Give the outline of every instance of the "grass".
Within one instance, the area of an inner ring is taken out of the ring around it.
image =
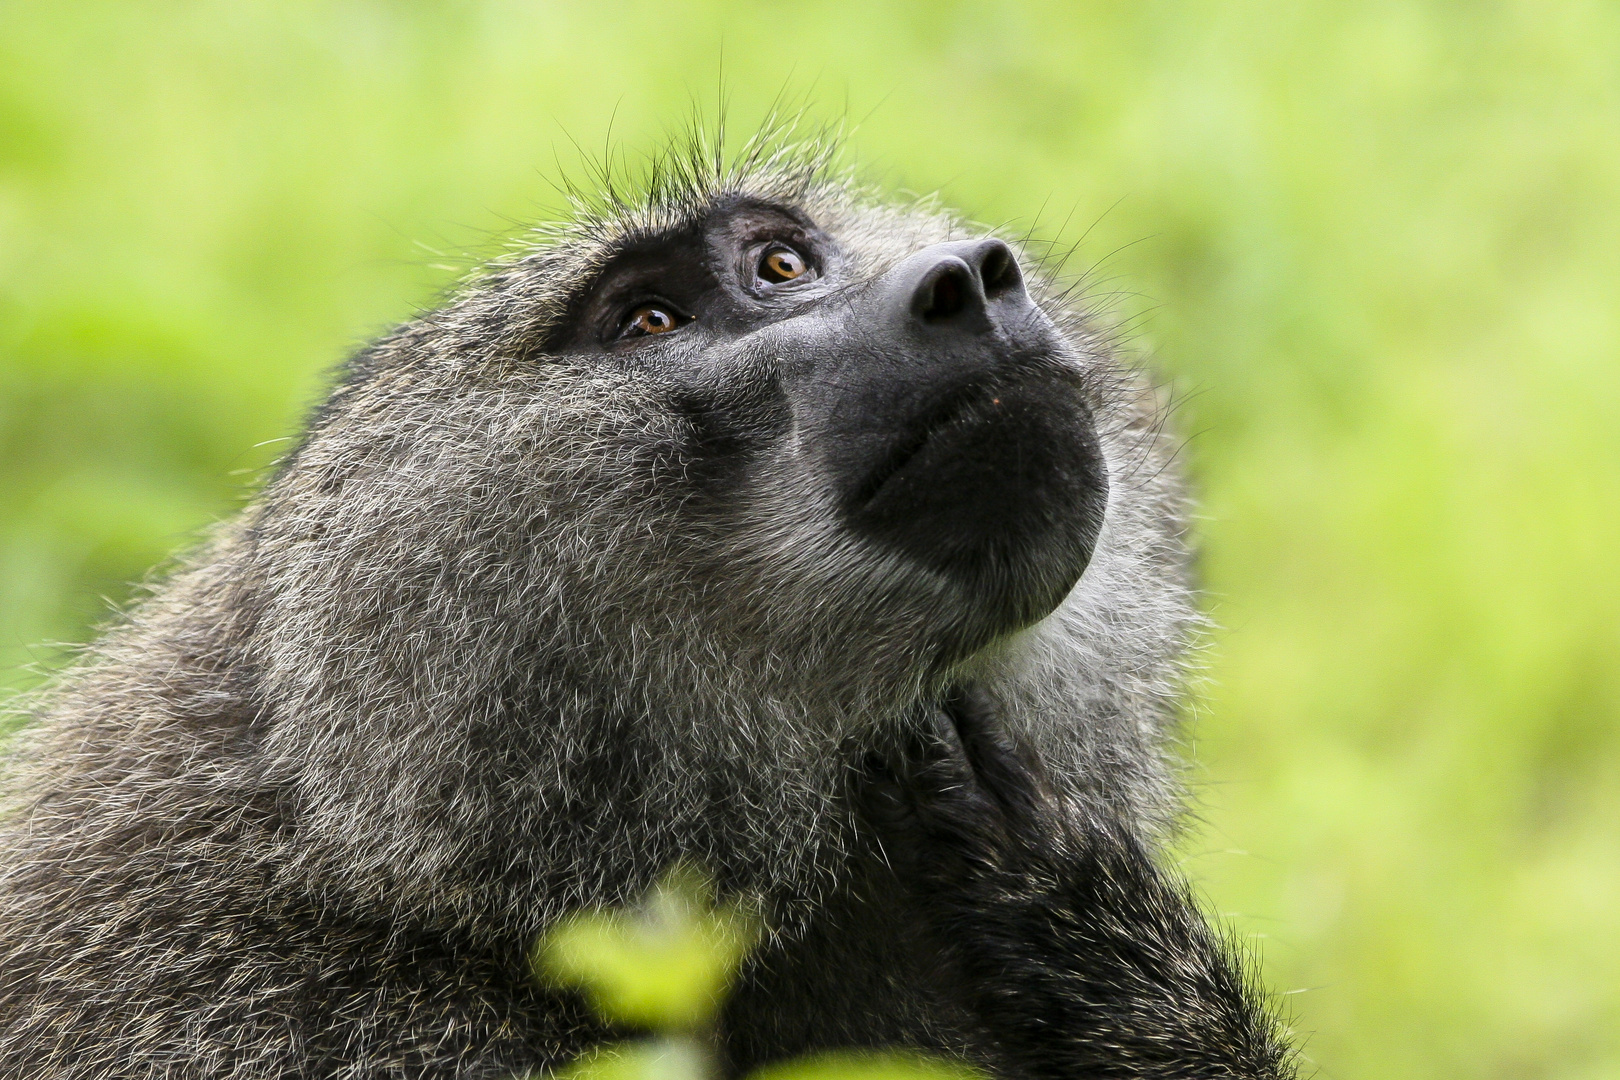
[[[1204,574],[1219,632],[1196,725],[1202,818],[1183,855],[1216,905],[1256,938],[1325,1078],[1593,1078],[1620,1072],[1620,348],[1620,10],[1605,2],[1120,3],[555,3],[209,0],[162,4],[0,1],[0,667],[13,687],[78,639],[155,563],[236,504],[318,393],[323,371],[363,339],[425,305],[492,236],[556,211],[559,172],[610,143],[643,150],[712,101],[722,65],[734,129],[747,129],[784,87],[853,122],[849,153],[879,183],[941,193],[982,220],[1029,228],[1064,245],[1182,394],[1188,460],[1204,498]]]

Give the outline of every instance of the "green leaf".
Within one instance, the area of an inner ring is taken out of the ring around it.
[[[535,963],[542,976],[558,984],[582,987],[604,1018],[660,1030],[689,1030],[705,1024],[713,1015],[739,963],[758,938],[758,920],[737,905],[714,908],[709,880],[686,866],[671,871],[639,907],[627,911],[605,910],[582,913],[563,920],[538,944]]]
[[[860,1052],[846,1051],[820,1054],[765,1067],[751,1074],[748,1080],[984,1080],[983,1073],[963,1063],[902,1052]]]
[[[706,1080],[712,1073],[710,1056],[698,1042],[692,1039],[678,1037],[611,1045],[589,1053],[552,1075],[553,1080]]]

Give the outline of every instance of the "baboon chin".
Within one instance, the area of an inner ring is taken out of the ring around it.
[[[352,358],[265,489],[27,707],[34,719],[13,747],[0,838],[0,1075],[43,1077],[498,1077],[561,1065],[607,1035],[572,996],[535,984],[525,961],[534,936],[572,908],[632,900],[677,859],[707,866],[724,888],[762,897],[772,933],[747,966],[723,1016],[720,1056],[732,1072],[819,1048],[910,1047],[951,1055],[1005,1076],[1291,1076],[1277,1028],[1235,956],[1153,854],[1179,799],[1164,753],[1193,614],[1181,494],[1155,391],[1117,358],[1108,335],[1025,248],[930,206],[875,199],[804,154],[754,146],[729,167],[679,159],[640,201],[603,200]]]

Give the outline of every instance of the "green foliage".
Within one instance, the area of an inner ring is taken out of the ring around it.
[[[676,1036],[612,1045],[590,1053],[555,1074],[556,1080],[712,1080],[712,1062],[702,1043],[688,1037]],[[820,1054],[777,1064],[753,1072],[746,1080],[983,1080],[983,1074],[959,1063],[896,1052],[876,1053],[840,1052]]]
[[[983,219],[1080,247],[1073,261],[1180,390],[1188,461],[1204,498],[1203,569],[1219,631],[1197,734],[1204,827],[1187,841],[1188,870],[1263,943],[1269,981],[1284,992],[1324,1076],[1591,1080],[1620,1073],[1620,562],[1620,7],[1607,0],[1293,2],[1289,0],[653,2],[590,5],[541,0],[188,0],[182,3],[0,0],[0,667],[57,660],[43,640],[81,641],[132,580],[221,514],[286,443],[327,368],[362,339],[419,308],[510,224],[557,212],[551,179],[614,139],[635,156],[713,95],[722,51],[734,134],[752,125],[784,86],[855,122],[849,153],[883,184],[933,191]]]
[[[871,1053],[851,1052],[829,1052],[762,1068],[751,1075],[749,1080],[984,1080],[984,1074],[963,1064],[949,1060],[896,1052]]]
[[[537,967],[554,982],[584,987],[598,1012],[606,1018],[628,1024],[662,1030],[693,1029],[709,1023],[738,964],[758,938],[758,922],[739,907],[711,908],[709,883],[688,867],[673,870],[635,911],[590,911],[567,918],[549,933],[537,951]]]
[[[614,1044],[592,1052],[555,1073],[556,1080],[709,1080],[713,1072],[711,1057],[702,1045],[689,1037],[676,1036],[652,1039],[634,1043]]]
[[[568,918],[543,937],[534,951],[538,976],[563,986],[584,988],[598,1014],[611,1021],[651,1029],[655,1037],[637,1042],[610,1045],[588,1054],[556,1073],[557,1080],[711,1080],[715,1073],[711,1051],[714,1017],[739,965],[759,936],[759,921],[741,905],[713,906],[711,884],[691,867],[675,867],[637,908],[588,912]],[[913,1054],[844,1052],[823,1054],[770,1066],[752,1073],[749,1080],[983,1080],[982,1075],[963,1065]]]

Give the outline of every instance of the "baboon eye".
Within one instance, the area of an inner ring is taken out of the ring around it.
[[[630,311],[622,324],[621,337],[637,337],[668,333],[679,328],[683,321],[671,308],[656,303],[640,304]]]
[[[797,279],[805,275],[809,268],[806,259],[797,251],[784,245],[775,245],[765,250],[761,257],[756,272],[761,281],[768,284],[779,284]]]

